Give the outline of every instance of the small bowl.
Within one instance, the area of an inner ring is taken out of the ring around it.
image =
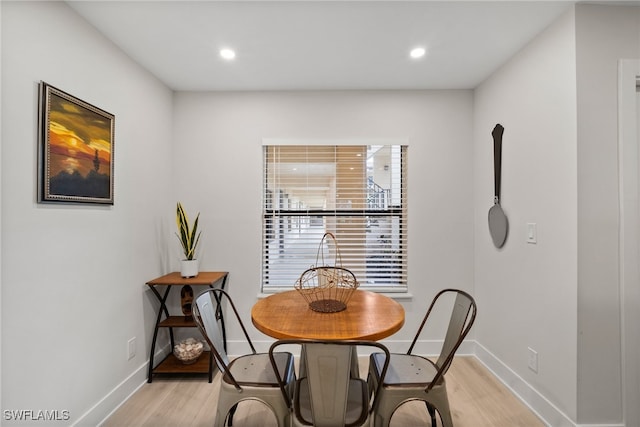
[[[204,348],[203,343],[199,341],[194,338],[189,338],[182,341],[174,346],[174,356],[184,364],[191,364],[195,363],[203,352]]]

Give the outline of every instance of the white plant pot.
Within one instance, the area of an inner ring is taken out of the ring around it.
[[[198,274],[198,260],[181,260],[181,276],[185,278],[196,277]]]

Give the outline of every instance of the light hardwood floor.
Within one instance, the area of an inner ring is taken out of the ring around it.
[[[200,377],[155,378],[151,384],[145,384],[105,422],[104,427],[209,427],[213,424],[220,377],[217,373],[212,384]],[[446,376],[453,421],[456,427],[536,427],[545,425],[524,405],[514,396],[474,357],[456,357]],[[260,403],[248,402],[239,405],[234,420],[234,427],[269,427],[277,425],[274,415]],[[410,427],[430,426],[429,418],[423,403],[411,402],[402,406],[392,418],[391,427]],[[365,376],[368,361],[365,357],[360,364]]]

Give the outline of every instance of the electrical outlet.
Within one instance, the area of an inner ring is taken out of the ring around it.
[[[538,372],[538,353],[534,350],[532,348],[528,347],[528,368],[532,371],[536,373]]]
[[[135,357],[136,353],[136,337],[134,337],[127,341],[127,349],[128,359],[126,360],[130,360]]]

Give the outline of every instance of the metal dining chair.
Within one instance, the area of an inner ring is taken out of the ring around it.
[[[425,402],[431,418],[432,426],[436,426],[436,411],[440,416],[443,427],[453,427],[446,386],[445,376],[457,350],[474,323],[476,312],[476,304],[472,296],[463,291],[455,289],[444,289],[437,294],[430,305],[406,354],[392,353],[390,357],[383,353],[373,353],[370,357],[368,380],[370,387],[378,391],[379,402],[374,417],[374,427],[388,427],[393,414],[399,406],[409,401],[420,400]],[[449,299],[443,296],[455,295],[450,320],[439,357],[435,363],[425,357],[412,354],[413,349],[434,307],[442,305]],[[385,377],[383,371],[388,362],[388,369]]]
[[[290,426],[289,404],[283,397],[279,387],[292,391],[296,380],[293,355],[287,352],[271,353],[257,353],[234,304],[228,293],[220,289],[207,289],[196,297],[192,308],[194,320],[210,347],[222,376],[214,426],[224,426],[226,422],[231,426],[237,405],[244,400],[260,401],[274,412],[279,427]],[[218,308],[227,304],[231,307],[249,345],[251,353],[230,360],[224,347],[223,337],[216,316]]]
[[[278,380],[283,397],[288,403],[290,411],[294,413],[292,420],[304,426],[325,427],[355,427],[365,425],[378,404],[378,392],[373,393],[374,399],[370,399],[371,393],[368,388],[368,382],[351,372],[352,366],[350,362],[357,347],[373,347],[389,357],[389,350],[382,344],[370,341],[285,339],[277,341],[271,345],[269,352],[273,364],[277,363],[275,350],[281,345],[301,345],[300,355],[306,359],[299,362],[306,365],[306,370],[296,381],[293,396],[285,383],[279,376]],[[387,370],[388,362],[382,362],[380,375],[383,379]]]

